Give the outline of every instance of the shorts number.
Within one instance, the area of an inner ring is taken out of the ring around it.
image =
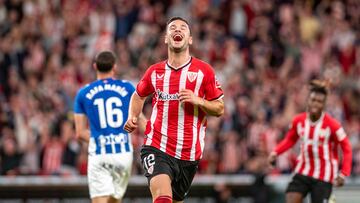
[[[144,157],[143,161],[145,169],[147,170],[152,166],[155,164],[155,158],[154,154],[149,154],[148,156]]]

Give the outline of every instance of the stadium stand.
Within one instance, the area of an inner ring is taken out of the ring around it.
[[[332,85],[326,110],[343,124],[353,147],[353,163],[352,178],[360,175],[360,2],[355,0],[335,1],[307,0],[224,0],[136,0],[132,1],[120,0],[0,0],[0,173],[4,176],[16,177],[20,175],[74,177],[86,175],[87,146],[79,143],[75,138],[72,114],[73,100],[79,87],[93,80],[92,62],[95,52],[106,49],[114,50],[118,58],[118,76],[136,83],[151,63],[167,58],[162,31],[168,18],[172,16],[182,16],[190,21],[195,44],[192,48],[192,53],[213,66],[224,91],[226,111],[221,119],[209,118],[204,156],[200,164],[199,174],[207,175],[251,174],[261,178],[264,174],[278,175],[291,173],[299,148],[295,148],[279,158],[276,169],[270,169],[265,165],[268,154],[282,137],[291,119],[295,114],[304,110],[307,91],[306,83],[311,79],[317,77],[330,80]],[[132,136],[135,147],[134,175],[142,174],[139,151],[144,136],[137,132]],[[144,113],[148,117],[151,109],[149,101]]]

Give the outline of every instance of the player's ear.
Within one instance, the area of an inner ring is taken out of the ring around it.
[[[189,45],[192,45],[193,41],[193,39],[191,35],[189,38]]]
[[[165,44],[168,44],[168,40],[166,35],[164,35],[164,40]]]
[[[114,64],[112,68],[112,72],[115,74],[117,71],[117,64]]]
[[[96,63],[93,63],[93,69],[96,70],[97,70],[97,68]]]

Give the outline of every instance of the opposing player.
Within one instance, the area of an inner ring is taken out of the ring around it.
[[[135,90],[135,87],[127,81],[114,79],[114,69],[116,68],[115,59],[115,55],[109,51],[103,51],[97,55],[93,65],[97,73],[97,80],[81,88],[77,94],[74,105],[75,117],[76,134],[78,138],[89,143],[88,178],[90,195],[93,203],[112,202],[120,202],[126,190],[130,174],[133,157],[133,150],[129,134],[122,129],[126,120],[127,120],[129,103],[131,96]],[[89,121],[90,130],[86,127]]]
[[[214,71],[210,65],[189,55],[189,45],[193,44],[188,22],[181,17],[174,17],[167,22],[165,41],[168,47],[168,59],[153,65],[149,67],[137,86],[136,91],[131,98],[129,116],[124,129],[131,133],[137,127],[139,114],[142,110],[145,99],[148,95],[153,95],[151,119],[147,123],[144,142],[141,152],[142,163],[145,170],[145,175],[148,179],[153,202],[160,203],[182,202],[187,195],[203,152],[206,123],[206,115],[220,116],[224,113],[223,94],[220,86],[215,77]]]
[[[344,130],[338,121],[333,118],[328,114],[324,112],[327,94],[326,82],[315,80],[310,83],[310,93],[308,97],[307,112],[302,113],[294,117],[291,126],[284,139],[276,147],[269,157],[269,162],[274,163],[276,157],[290,148],[296,143],[299,138],[301,142],[301,152],[298,158],[292,181],[289,184],[286,191],[286,203],[301,203],[309,192],[311,195],[311,200],[313,203],[328,202],[330,196],[332,191],[332,185],[341,186],[344,184],[344,178],[350,175],[351,168],[352,154],[351,146]],[[338,162],[338,146],[340,145],[343,154],[342,169],[338,172],[339,163]]]

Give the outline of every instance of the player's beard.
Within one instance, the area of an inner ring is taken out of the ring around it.
[[[314,120],[319,119],[323,111],[323,108],[311,106],[310,107],[309,105],[307,110],[309,113],[311,120],[316,121]]]
[[[183,46],[179,47],[175,47],[171,45],[169,47],[172,52],[176,53],[180,53],[187,49],[188,47],[188,43],[184,43]]]

